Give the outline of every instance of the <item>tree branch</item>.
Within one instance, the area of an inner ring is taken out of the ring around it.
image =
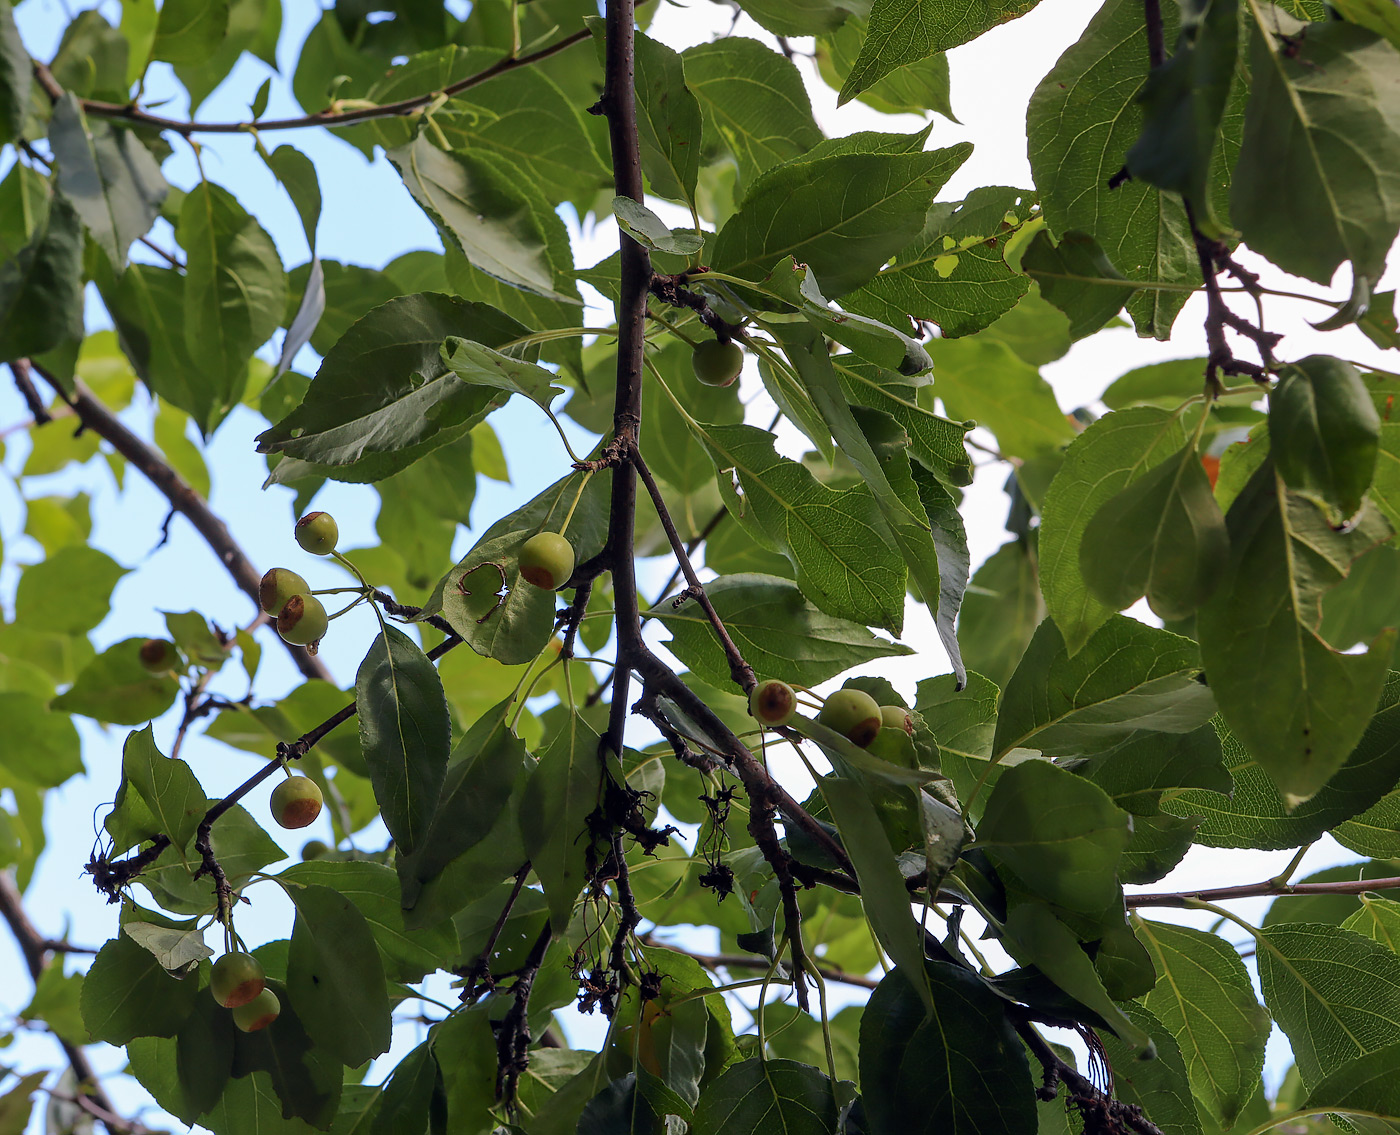
[[[1326,894],[1347,895],[1395,889],[1400,889],[1400,876],[1376,879],[1292,884],[1275,879],[1265,880],[1258,883],[1182,892],[1126,895],[1126,904],[1129,908],[1157,906],[1170,907],[1190,907],[1195,901],[1214,901],[1260,897],[1283,897]]]
[[[119,120],[178,133],[186,137],[201,133],[257,133],[313,127],[336,127],[380,118],[410,115],[440,98],[455,95],[505,73],[539,62],[591,37],[591,33],[585,29],[573,33],[558,42],[525,56],[504,59],[481,71],[440,89],[387,104],[339,111],[330,108],[300,117],[238,122],[203,123],[166,118],[146,112],[133,104],[119,104],[87,99],[79,100],[87,115]],[[66,94],[47,66],[35,59],[32,69],[37,82],[51,101],[56,102]]]
[[[0,917],[4,918],[19,946],[32,979],[37,984],[45,968],[50,945],[29,919],[23,908],[21,896],[10,871],[0,871]],[[86,1099],[97,1106],[86,1109],[102,1122],[113,1135],[132,1135],[147,1130],[139,1124],[121,1117],[104,1089],[83,1049],[59,1037],[59,1040],[80,1087],[79,1107]]]
[[[78,379],[74,380],[75,394],[66,396],[56,377],[31,360],[31,365],[70,406],[84,427],[106,440],[165,496],[173,509],[188,518],[239,587],[260,611],[259,586],[262,576],[244,553],[223,522],[210,508],[208,502],[173,469],[159,453],[136,435]],[[332,675],[324,663],[304,649],[285,642],[279,636],[302,674],[308,678],[332,681]]]

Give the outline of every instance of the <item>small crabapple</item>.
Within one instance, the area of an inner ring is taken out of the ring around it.
[[[848,687],[837,691],[827,698],[817,718],[818,722],[836,731],[861,748],[868,747],[878,734],[882,724],[881,708],[868,693],[853,687]]]
[[[797,704],[795,692],[787,683],[774,679],[770,679],[757,684],[749,695],[749,713],[765,726],[776,728],[786,725],[796,713]]]
[[[292,595],[277,613],[276,624],[277,633],[286,641],[295,645],[308,646],[320,640],[325,634],[328,624],[328,616],[321,601],[314,596],[306,593],[298,593]]]
[[[232,1012],[235,1025],[243,1032],[248,1033],[258,1031],[272,1024],[280,1014],[280,1001],[272,990],[265,988],[254,998],[245,1004],[235,1007]]]
[[[279,567],[270,569],[263,576],[259,585],[259,603],[263,612],[275,618],[292,595],[309,593],[311,589],[306,580],[299,574],[289,569]]]
[[[518,557],[520,575],[529,583],[544,590],[556,590],[565,583],[573,573],[575,562],[574,548],[565,537],[557,532],[543,531],[530,538],[521,547]]]
[[[338,525],[332,516],[328,513],[318,511],[305,514],[297,521],[294,532],[297,543],[303,550],[316,555],[328,555],[335,550],[338,539]]]
[[[229,952],[218,958],[213,965],[210,984],[211,993],[218,1004],[225,1008],[236,1008],[250,1002],[262,992],[265,986],[265,973],[262,965],[253,955],[242,952]]]
[[[272,791],[270,803],[273,817],[280,826],[290,829],[304,828],[316,820],[321,810],[323,799],[321,791],[314,781],[305,776],[290,776]]]

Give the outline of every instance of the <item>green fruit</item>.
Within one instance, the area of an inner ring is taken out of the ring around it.
[[[295,524],[295,538],[301,549],[316,555],[328,555],[335,550],[338,538],[338,527],[333,517],[326,512],[312,512],[303,516]]]
[[[229,952],[216,959],[212,969],[210,988],[215,1001],[223,1007],[233,1009],[251,1002],[261,994],[265,987],[265,972],[259,961],[251,954],[240,952]]]
[[[178,651],[174,643],[168,640],[151,638],[144,641],[139,650],[139,656],[142,666],[151,674],[164,675],[177,667],[179,660]]]
[[[249,1033],[261,1030],[275,1021],[280,1014],[280,1002],[275,994],[269,989],[264,988],[254,999],[233,1009],[232,1013],[235,1025],[243,1032]]]
[[[880,706],[883,727],[899,729],[912,736],[913,732],[913,722],[906,707],[895,705]]]
[[[328,616],[322,603],[314,595],[299,593],[291,596],[279,611],[276,620],[277,633],[286,641],[295,645],[308,646],[317,642],[324,636],[328,625]]]
[[[259,585],[259,603],[263,612],[275,618],[287,602],[294,594],[309,593],[311,589],[306,580],[297,573],[285,568],[273,568],[264,574]]]
[[[791,721],[796,712],[797,704],[795,692],[789,685],[779,680],[766,680],[758,684],[751,692],[749,698],[749,708],[751,715],[764,725],[771,727],[780,727]]]
[[[305,863],[322,857],[330,853],[333,849],[324,841],[317,839],[313,839],[304,844],[301,850],[301,858]]]
[[[703,384],[716,387],[727,387],[737,379],[743,367],[743,350],[737,343],[714,340],[704,340],[695,347],[692,356],[692,366],[697,379]]]
[[[527,540],[519,552],[519,570],[522,577],[531,584],[545,590],[556,590],[565,583],[573,573],[575,562],[575,554],[572,546],[563,535],[551,531],[541,532]]]
[[[271,809],[273,817],[280,826],[290,829],[303,828],[315,821],[321,810],[323,799],[321,791],[314,781],[304,776],[290,776],[276,787],[271,794]]]
[[[836,731],[861,748],[867,747],[874,740],[882,726],[882,716],[880,707],[870,695],[859,689],[849,687],[837,691],[827,698],[817,718],[818,722]]]

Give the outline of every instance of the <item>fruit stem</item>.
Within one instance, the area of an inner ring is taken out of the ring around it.
[[[573,500],[559,530],[561,536],[566,534],[570,522],[580,501],[584,491],[593,474],[594,470],[589,470],[584,473]]]

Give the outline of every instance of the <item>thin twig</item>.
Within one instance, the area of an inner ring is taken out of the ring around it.
[[[730,636],[698,576],[666,506],[662,493],[639,450],[633,450],[630,457],[650,496],[679,566],[689,586],[681,596],[695,598],[705,613],[720,643],[729,664],[731,678],[747,696],[757,684],[755,674]]]
[[[592,37],[586,29],[571,34],[558,42],[525,56],[504,59],[479,72],[440,89],[390,103],[341,111],[330,108],[296,118],[234,122],[203,123],[166,118],[151,114],[133,104],[119,104],[87,99],[79,100],[86,114],[92,116],[122,120],[162,130],[170,130],[186,137],[202,133],[257,133],[313,127],[336,127],[382,118],[409,115],[441,98],[457,94],[506,73],[544,60]],[[50,100],[57,102],[66,93],[45,64],[34,60],[33,69],[36,80]]]
[[[1126,903],[1129,908],[1154,906],[1173,907],[1190,907],[1193,901],[1214,901],[1262,897],[1288,897],[1323,894],[1346,895],[1400,889],[1400,876],[1376,879],[1292,884],[1271,879],[1252,884],[1181,892],[1134,894],[1126,895]]]

